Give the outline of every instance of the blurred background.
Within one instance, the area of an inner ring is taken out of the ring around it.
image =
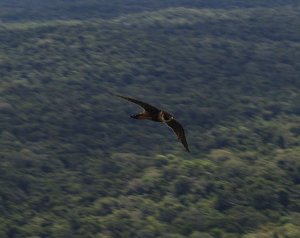
[[[300,238],[300,4],[298,0],[163,0],[77,0],[73,1],[65,0],[0,0],[0,238],[32,237],[155,238]],[[173,113],[184,126],[191,153],[187,153],[169,128],[159,123],[133,120],[128,116],[141,110],[138,106],[112,96],[111,92],[134,97]]]

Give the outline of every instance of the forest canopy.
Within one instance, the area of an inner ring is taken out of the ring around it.
[[[164,237],[215,238],[300,237],[300,80],[300,34],[299,30],[300,8],[296,1],[233,1],[126,1],[129,5],[116,1],[31,1],[32,9],[25,14],[25,1],[2,1],[0,30],[0,237]],[[158,123],[132,120],[127,116],[140,111],[138,107],[112,96],[110,92],[133,96],[172,112],[186,129],[191,152],[187,154],[169,129]],[[44,9],[43,15],[36,14],[40,9]],[[110,12],[113,6],[119,9]]]

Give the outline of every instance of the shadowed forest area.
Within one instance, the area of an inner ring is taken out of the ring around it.
[[[108,1],[83,0],[69,1],[16,1],[0,0],[0,238],[38,237],[111,238],[296,238],[300,237],[300,33],[300,5],[298,1],[279,0],[241,1],[144,0]],[[159,123],[133,120],[128,116],[140,111],[139,107],[111,95],[112,92],[138,98],[171,112],[184,125],[191,153],[187,153],[169,128]]]

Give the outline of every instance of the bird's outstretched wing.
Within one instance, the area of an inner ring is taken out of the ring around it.
[[[174,131],[178,138],[184,146],[188,152],[190,152],[186,139],[184,130],[180,123],[174,119],[172,120],[167,122],[167,125],[172,128],[173,132]]]
[[[160,111],[159,109],[149,104],[135,99],[128,97],[120,95],[115,94],[115,96],[117,96],[124,99],[139,105],[139,106],[143,107],[146,111],[151,112],[156,112],[156,113]]]

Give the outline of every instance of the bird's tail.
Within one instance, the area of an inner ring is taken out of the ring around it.
[[[129,117],[136,119],[140,119],[141,115],[139,114],[135,114],[137,115],[132,115]]]

